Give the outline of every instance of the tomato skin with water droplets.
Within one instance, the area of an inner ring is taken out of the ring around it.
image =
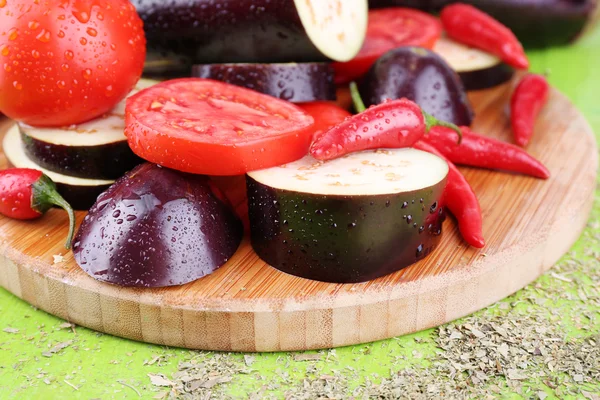
[[[63,126],[80,123],[92,119],[109,111],[129,93],[141,76],[145,55],[145,40],[142,23],[133,6],[126,0],[48,0],[32,1],[19,0],[7,2],[0,12],[0,111],[10,117],[34,126]]]
[[[127,100],[126,113],[126,134],[131,149],[141,158],[166,167],[189,173],[227,176],[240,175],[249,171],[281,165],[305,157],[315,129],[314,118],[294,104],[244,88],[212,80],[196,78],[186,78],[166,81],[141,91]]]

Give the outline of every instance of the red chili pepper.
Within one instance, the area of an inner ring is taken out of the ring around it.
[[[460,3],[456,3],[445,7],[441,13],[441,20],[443,25],[449,36],[458,41],[494,54],[501,58],[506,63],[520,69],[529,69],[529,62],[521,44],[512,31],[489,15],[472,6]]]
[[[425,135],[432,126],[444,126],[455,130],[461,135],[460,130],[455,125],[441,121],[426,113],[415,103],[406,99],[388,101],[364,110],[364,105],[355,97],[356,107],[359,113],[345,120],[314,139],[310,149],[310,155],[319,160],[331,160],[350,153],[369,149],[386,148],[402,148],[411,146]]]
[[[521,146],[526,146],[529,142],[533,133],[536,120],[541,110],[548,100],[549,94],[549,85],[545,77],[541,75],[531,74],[527,74],[521,81],[514,92],[511,101],[511,121],[514,137],[517,144]]]
[[[335,102],[320,101],[301,103],[297,105],[307,113],[312,116],[315,122],[314,124],[315,136],[316,137],[321,135],[332,127],[340,123],[352,115],[349,111],[340,107]]]
[[[19,169],[15,168],[0,171],[0,214],[14,219],[27,220],[34,219],[40,217],[44,214],[54,205],[61,207],[66,210],[69,216],[70,222],[69,232],[65,246],[68,250],[70,248],[75,228],[75,219],[73,210],[69,204],[64,200],[56,190],[56,186],[52,180],[41,172],[33,169]]]
[[[484,248],[485,242],[482,232],[482,218],[481,209],[477,198],[471,187],[464,177],[452,162],[446,159],[436,148],[425,142],[419,141],[413,147],[436,155],[448,161],[449,171],[446,187],[440,204],[447,206],[450,211],[456,218],[458,222],[460,232],[466,242],[472,246],[478,248]]]
[[[422,139],[434,147],[453,163],[458,164],[491,169],[510,171],[524,174],[543,179],[549,178],[550,174],[547,168],[539,161],[517,146],[472,132],[468,127],[461,127],[463,140],[459,145],[456,141],[456,133],[448,128],[440,127],[434,127]]]

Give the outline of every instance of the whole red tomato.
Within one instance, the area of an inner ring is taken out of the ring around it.
[[[0,111],[10,117],[34,126],[63,126],[84,122],[106,113],[128,94],[141,76],[145,57],[145,39],[142,22],[129,0],[0,0]]]

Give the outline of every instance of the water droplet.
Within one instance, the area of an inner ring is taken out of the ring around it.
[[[114,218],[118,218],[121,214],[121,211],[119,210],[115,210],[117,211],[114,211],[112,215]]]
[[[30,21],[29,20],[28,27],[31,30],[36,30],[39,26],[40,25],[38,21],[34,20]]]
[[[82,71],[82,75],[84,79],[89,80],[91,78],[92,74],[92,73],[91,69],[86,69]]]
[[[62,81],[57,81],[57,86],[59,89],[63,89],[67,86],[66,85],[65,81],[60,80]]]
[[[423,251],[423,246],[421,243],[417,248],[416,253],[416,257],[420,257],[422,255]]]
[[[406,218],[407,223],[410,224],[412,223],[412,219],[413,219],[411,215],[408,215]]]
[[[73,10],[72,14],[79,22],[84,24],[88,22],[90,18],[90,12],[87,10],[75,9],[77,10]]]
[[[8,56],[10,52],[10,48],[5,44],[1,44],[3,45],[0,45],[0,54],[3,56]]]
[[[60,38],[64,38],[65,36],[65,35],[64,31],[60,30],[57,35]]]
[[[51,36],[50,31],[48,31],[44,29],[42,29],[38,35],[37,34],[36,39],[44,43],[48,43],[50,40]]]
[[[348,229],[351,229],[356,227],[357,225],[357,224],[353,222],[348,224]]]
[[[68,71],[70,67],[69,66],[69,65],[65,63],[61,65],[61,69],[66,72],[67,71]]]
[[[116,46],[114,43],[110,45],[110,47],[112,50],[116,50]]]
[[[17,81],[14,81],[13,83],[13,87],[17,90],[22,90],[23,87],[22,84]]]
[[[408,203],[406,201],[404,202],[403,203],[401,208],[404,209],[408,207]]]
[[[18,29],[16,28],[12,28],[7,32],[8,34],[8,39],[11,41],[13,41],[17,39],[18,35]]]
[[[435,213],[436,209],[437,209],[438,205],[437,201],[433,203],[430,208],[430,212],[431,214]]]
[[[65,58],[69,60],[72,60],[74,56],[74,53],[72,51],[68,50],[66,50],[64,54]]]
[[[97,15],[97,19],[101,21],[105,20],[104,19],[104,15],[102,13],[98,12]]]
[[[4,69],[6,72],[10,72],[12,68],[11,67],[8,63],[5,63],[4,65]]]
[[[97,31],[96,29],[89,27],[86,29],[86,33],[91,36],[94,37],[96,37],[98,32]]]
[[[7,2],[7,0],[0,0],[0,8],[2,8],[6,6]]]
[[[82,45],[86,45],[87,43],[87,39],[85,37],[81,37],[80,40],[80,44]]]

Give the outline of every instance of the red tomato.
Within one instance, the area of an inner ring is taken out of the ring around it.
[[[126,134],[131,149],[139,156],[151,162],[185,172],[210,175],[238,175],[253,170],[271,167],[297,160],[307,154],[314,129],[314,119],[292,103],[247,89],[221,82],[205,79],[187,78],[163,82],[140,92],[127,100],[126,113]]]
[[[418,46],[432,49],[442,32],[442,25],[438,19],[421,11],[406,8],[394,7],[395,8],[379,9],[369,11],[368,27],[365,42],[358,55],[353,59],[347,62],[333,64],[336,74],[336,82],[340,84],[349,82],[363,76],[380,56],[392,49],[404,46]]]
[[[319,136],[334,126],[337,125],[353,114],[340,107],[335,102],[319,101],[299,104],[297,105],[314,118],[313,137],[315,138]]]
[[[108,112],[129,93],[141,76],[145,55],[145,40],[142,22],[129,0],[0,0],[0,111],[12,118],[37,126],[63,126],[84,122]]]

